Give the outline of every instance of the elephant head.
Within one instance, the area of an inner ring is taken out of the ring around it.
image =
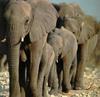
[[[97,34],[95,26],[96,22],[94,18],[90,16],[85,15],[83,16],[82,17],[82,18],[80,22],[81,22],[80,25],[80,30],[79,34],[80,32],[78,43],[80,44],[84,44],[85,43],[96,34]],[[79,22],[79,21],[78,20],[78,22]],[[77,35],[76,34],[76,36],[77,36]]]
[[[84,43],[94,35],[97,33],[95,26],[96,22],[94,18],[86,15],[87,16],[83,15],[84,16],[76,16],[72,18],[70,17],[65,16],[63,22],[65,23],[62,25],[65,25],[63,26],[73,32],[76,37],[76,38],[78,42],[78,44],[83,44]]]
[[[13,45],[18,44],[21,40],[22,36],[24,38],[28,33],[30,24],[32,19],[32,13],[31,6],[27,3],[23,1],[19,2],[15,2],[9,3],[5,10],[6,10],[5,12],[5,16],[7,23],[8,38],[9,37],[14,37],[12,38],[11,38],[10,42],[12,42],[11,44]]]
[[[53,4],[56,9],[58,12],[60,17],[62,17],[62,18],[66,15],[68,17],[73,17],[77,16],[84,15],[83,11],[82,10],[78,4],[74,3],[66,4],[67,3],[62,3],[58,5],[57,4]]]

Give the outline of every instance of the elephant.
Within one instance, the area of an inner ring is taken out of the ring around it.
[[[20,0],[12,2],[11,2],[6,6],[4,16],[6,20],[7,24],[7,35],[8,51],[8,55],[7,55],[9,67],[10,81],[10,97],[21,97],[21,94],[19,82],[19,77],[18,73],[19,69],[19,51],[21,42],[23,42],[26,35],[30,36],[29,37],[30,44],[30,60],[29,77],[29,87],[30,93],[32,96],[33,97],[39,97],[38,88],[37,90],[38,84],[38,73],[40,62],[42,55],[43,50],[45,45],[48,33],[54,29],[56,25],[57,17],[58,16],[56,11],[55,9],[50,2],[43,0],[45,1],[41,1],[41,0],[36,3],[31,3],[27,1],[18,1]],[[31,50],[31,49],[33,49],[35,50]]]
[[[48,79],[50,71],[51,68],[54,61],[55,55],[54,51],[51,45],[47,43],[46,44],[44,48],[41,60],[39,71],[38,83],[39,89],[41,92],[43,97],[47,97],[48,95],[47,96],[48,91],[48,87],[47,89],[48,85],[47,87]]]
[[[7,41],[6,43],[5,39],[4,39],[0,41],[0,70],[1,72],[7,70],[8,65],[7,64]]]
[[[89,20],[88,18],[87,20],[87,16],[85,17],[84,15],[83,17],[79,18],[81,17],[78,17],[74,19],[69,18],[68,20],[68,17],[66,22],[66,18],[64,21],[65,27],[66,28],[68,29],[69,27],[71,32],[72,31],[76,37],[78,42],[78,64],[76,76],[76,85],[75,89],[80,89],[84,88],[83,83],[83,78],[85,65],[87,61],[88,58],[90,57],[94,50],[96,46],[98,34],[97,33],[95,30],[95,20],[93,19]],[[76,25],[75,26],[74,21],[76,21]],[[67,27],[67,23],[69,24]],[[81,26],[76,26],[79,25]],[[76,28],[75,30],[73,29]]]
[[[71,73],[74,71],[70,69],[74,69],[75,70],[74,74],[76,72],[77,64],[73,64],[72,66],[72,63],[74,60],[76,56],[77,52],[77,41],[73,33],[66,29],[62,27],[61,29],[56,28],[53,32],[48,35],[48,39],[47,42],[53,47],[55,54],[55,61],[54,66],[57,62],[59,64],[58,69],[62,69],[57,71],[59,71],[58,78],[59,83],[58,88],[59,89],[63,88],[62,89],[63,92],[68,92],[68,90],[72,89],[71,84],[71,78],[70,73]],[[51,72],[53,76],[54,74],[53,70],[52,72]],[[51,80],[55,79],[56,80],[55,78],[52,77],[54,76],[50,77],[54,79],[51,79]],[[71,76],[75,78],[75,76],[76,75],[72,74],[74,76]]]
[[[75,89],[82,89],[84,88],[83,84],[83,80],[84,70],[87,58],[91,55],[96,45],[97,41],[97,31],[95,29],[96,20],[93,17],[85,15],[81,8],[76,4],[64,4],[58,5],[54,4],[55,7],[58,11],[59,17],[57,23],[57,27],[60,28],[62,27],[60,26],[64,26],[67,29],[74,33],[74,34],[76,37],[78,44],[77,62],[78,63],[77,68],[76,79],[75,84],[76,82]],[[93,42],[95,44],[92,44],[92,40]],[[89,52],[88,54],[86,53]]]

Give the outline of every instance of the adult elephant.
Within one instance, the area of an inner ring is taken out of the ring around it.
[[[57,88],[62,88],[63,93],[64,92],[66,92],[71,89],[72,89],[72,87],[70,83],[71,82],[70,79],[71,79],[70,76],[70,72],[71,74],[73,70],[70,69],[74,69],[74,71],[77,66],[77,64],[72,65],[72,63],[74,60],[76,56],[77,52],[77,41],[73,33],[66,29],[62,27],[61,29],[55,29],[54,32],[50,33],[48,37],[48,43],[53,47],[55,54],[55,63],[52,65],[56,65],[56,63],[58,63],[60,67],[57,68],[62,70],[58,70],[59,87]],[[76,75],[72,74],[73,75],[73,79],[75,80],[75,76]],[[52,70],[51,74],[54,75],[53,73],[55,72],[53,71]],[[53,85],[54,89],[56,88]],[[63,77],[62,75],[63,73]]]
[[[63,26],[67,29],[68,29],[72,32],[73,32],[76,37],[76,38],[78,42],[78,64],[76,78],[76,84],[75,89],[80,89],[84,88],[83,85],[83,75],[86,62],[89,57],[92,53],[96,45],[97,40],[97,36],[99,35],[95,34],[98,32],[95,30],[95,26],[96,22],[95,19],[89,16],[86,16],[78,4],[66,4],[64,3],[59,5],[55,4],[54,5],[57,10],[59,14],[58,23],[57,21],[57,26],[59,29],[62,25]],[[91,43],[93,42],[94,44]]]
[[[37,82],[38,78],[38,74],[39,66],[43,50],[43,48],[44,48],[47,36],[47,32],[48,33],[55,28],[56,24],[57,17],[57,13],[52,4],[47,1],[43,0],[45,1],[39,1],[36,3],[32,3],[32,5],[25,1],[20,1],[10,2],[5,9],[5,18],[7,22],[7,29],[8,33],[7,33],[8,51],[8,56],[7,54],[9,66],[10,80],[10,97],[21,97],[19,82],[19,77],[18,73],[19,69],[19,52],[21,41],[24,41],[24,37],[28,34],[29,35],[30,43],[30,49],[35,49],[30,52],[30,74],[29,78],[30,82],[29,81],[30,92],[32,93],[30,93],[32,97],[38,97]]]
[[[84,69],[87,63],[87,61],[90,57],[92,53],[93,54],[94,49],[95,49],[98,37],[98,35],[95,29],[95,24],[96,22],[93,18],[89,17],[89,18],[86,16],[83,16],[79,17],[71,18],[67,18],[64,20],[64,24],[65,28],[66,28],[73,32],[77,39],[78,43],[78,64],[76,76],[76,82],[75,82],[76,84],[75,89],[80,89],[84,88],[83,83]]]

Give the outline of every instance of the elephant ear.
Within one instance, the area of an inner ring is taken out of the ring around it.
[[[29,33],[31,41],[35,41],[41,38],[43,37],[41,36],[43,36],[47,33],[51,32],[56,26],[57,16],[57,11],[56,10],[51,3],[47,2],[40,1],[40,3],[39,1],[35,8],[33,8],[34,12],[33,10],[33,16],[34,18],[33,23],[31,28],[31,32]]]
[[[94,18],[93,18],[89,16],[84,16],[83,21],[81,24],[81,29],[80,38],[79,39],[80,43],[84,43],[85,42],[95,35],[96,34],[95,27],[95,22]]]

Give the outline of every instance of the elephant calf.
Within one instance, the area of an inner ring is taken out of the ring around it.
[[[47,95],[48,87],[47,89],[48,78],[50,71],[51,68],[55,57],[55,54],[53,49],[52,46],[50,46],[47,42],[44,48],[42,56],[40,65],[39,70],[38,84],[38,87],[41,92],[39,92],[43,94],[42,95],[43,97],[47,97]]]
[[[62,65],[63,74],[62,72],[63,76],[61,79],[61,70],[58,75],[59,81],[59,88],[63,87],[62,88],[64,92],[66,92],[72,88],[70,82],[70,73],[72,72],[71,69],[72,63],[76,56],[77,50],[77,41],[74,35],[73,34],[73,33],[66,29],[62,27],[61,29],[55,29],[55,31],[49,34],[48,38],[48,42],[53,48],[54,49],[56,58],[55,59],[55,65],[57,61],[57,63],[60,63],[60,67],[58,67],[59,69]],[[73,68],[76,68],[77,65],[75,64],[74,63]],[[62,63],[58,61],[60,60],[58,59],[62,60]],[[75,78],[75,74],[74,75],[73,77]],[[51,73],[53,73],[52,71]],[[77,72],[73,72],[75,73]],[[62,82],[61,80],[62,78]]]

